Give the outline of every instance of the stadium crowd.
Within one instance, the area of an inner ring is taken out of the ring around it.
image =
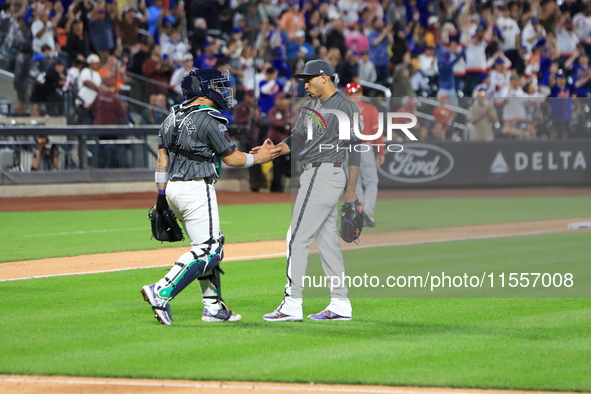
[[[576,98],[590,97],[591,1],[578,0],[491,0],[186,0],[141,0],[137,5],[111,0],[4,0],[0,23],[0,55],[2,68],[13,70],[18,99],[13,112],[34,114],[63,114],[62,102],[67,91],[75,99],[79,122],[89,124],[160,123],[171,105],[182,101],[179,82],[183,75],[193,68],[213,67],[230,71],[236,102],[251,102],[253,107],[234,119],[245,126],[251,143],[265,137],[274,120],[268,116],[281,98],[306,96],[303,81],[292,78],[310,58],[326,59],[338,74],[341,89],[349,82],[362,82],[368,96],[384,96],[385,89],[389,89],[397,106],[415,112],[422,97],[440,101],[429,109],[429,121],[421,123],[420,139],[466,139],[454,126],[454,122],[467,121],[473,126],[471,140],[490,140],[494,138],[540,139],[572,137],[588,131],[588,102]],[[137,117],[131,116],[129,107],[136,100],[151,104]],[[251,131],[253,123],[266,135]],[[235,110],[226,114],[231,120],[236,114]]]

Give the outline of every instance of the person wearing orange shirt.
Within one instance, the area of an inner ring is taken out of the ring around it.
[[[365,224],[370,227],[375,227],[375,220],[374,216],[379,182],[378,177],[377,167],[384,163],[384,154],[385,148],[383,135],[380,135],[377,139],[373,140],[366,139],[364,144],[356,145],[361,152],[361,158],[359,176],[356,193],[365,210],[364,212]],[[369,103],[362,101],[361,97],[363,93],[361,85],[352,81],[345,86],[345,93],[359,108],[359,116],[360,132],[364,135],[375,135],[379,128],[379,114],[377,108]]]
[[[288,34],[290,41],[294,38],[295,33],[299,30],[306,30],[304,14],[299,10],[299,2],[296,0],[290,0],[290,6],[288,10],[280,18],[279,23],[282,29]]]

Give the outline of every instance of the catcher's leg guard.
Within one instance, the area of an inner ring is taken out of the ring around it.
[[[219,264],[223,257],[223,236],[212,243],[199,245],[192,250],[182,255],[165,277],[155,284],[155,292],[158,297],[169,301],[195,280],[209,271],[213,271]],[[217,246],[212,254],[212,244]]]

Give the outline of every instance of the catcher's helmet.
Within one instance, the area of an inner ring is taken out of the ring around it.
[[[353,82],[351,82],[347,84],[346,83],[345,92],[348,95],[357,93],[362,91],[362,88],[360,84]]]
[[[199,70],[194,70],[185,75],[181,82],[181,88],[183,96],[188,100],[194,99],[195,97],[204,96],[210,99],[223,109],[227,109],[232,107],[233,100],[231,87],[229,86],[230,76],[228,70],[223,73],[216,69],[201,69]]]

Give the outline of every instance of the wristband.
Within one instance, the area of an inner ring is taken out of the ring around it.
[[[168,181],[169,173],[167,172],[155,172],[155,183],[159,184],[166,184]]]
[[[243,168],[247,168],[251,167],[254,163],[255,160],[253,155],[249,153],[245,153],[246,157],[246,163],[243,167]]]

